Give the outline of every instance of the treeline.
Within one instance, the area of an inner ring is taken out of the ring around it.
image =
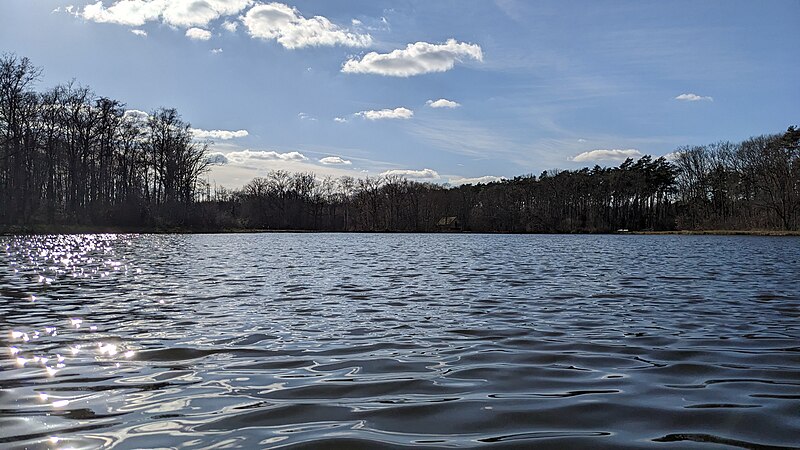
[[[785,133],[754,137],[739,143],[722,142],[705,146],[683,147],[678,149],[674,163],[677,170],[675,203],[677,208],[676,227],[684,229],[772,229],[797,230],[800,225],[800,129],[791,126]]]
[[[232,192],[218,191],[213,201],[205,203],[224,221],[232,226],[240,224],[247,228],[255,228],[371,231],[375,230],[408,231],[465,230],[487,232],[599,232],[621,229],[671,229],[674,225],[674,207],[669,198],[674,191],[675,168],[663,158],[654,160],[646,156],[636,161],[628,160],[619,167],[547,172],[538,177],[530,175],[486,184],[446,187],[436,184],[415,182],[396,176],[356,179],[348,177],[319,179],[312,174],[290,174],[284,171],[271,171],[266,177],[254,179],[241,190]]]
[[[201,178],[208,165],[205,145],[194,140],[190,128],[173,109],[159,109],[148,114],[126,111],[122,102],[95,95],[90,89],[69,82],[38,94],[33,89],[41,71],[24,58],[4,54],[0,64],[0,225],[44,225],[55,231],[65,225],[112,226],[134,229],[182,228],[191,230],[276,229],[348,231],[410,231],[462,230],[484,232],[604,232],[620,230],[725,229],[799,229],[800,218],[800,130],[790,127],[785,133],[755,137],[739,143],[722,143],[677,149],[669,159],[645,156],[637,160],[628,159],[619,166],[544,172],[486,184],[453,187],[411,181],[398,176],[321,178],[309,173],[274,171],[255,179],[239,190],[212,189]]]
[[[159,109],[149,114],[126,111],[122,102],[96,95],[88,88],[71,81],[40,93],[32,90],[41,72],[28,59],[6,54],[0,57],[0,194],[0,224],[73,224],[153,225],[157,222],[176,223],[188,220],[191,210],[188,206],[195,200],[199,177],[207,166],[204,146],[194,141],[189,127],[174,109]]]
[[[348,177],[319,179],[312,174],[290,174],[284,171],[274,171],[236,191],[217,190],[212,201],[200,203],[205,209],[202,216],[213,219],[205,224],[245,228],[370,231],[410,231],[465,230],[481,232],[593,232],[689,229],[700,230],[799,229],[800,220],[800,130],[790,127],[785,133],[755,137],[739,143],[724,142],[711,145],[679,148],[668,159],[645,156],[637,160],[628,159],[617,167],[596,167],[569,171],[545,171],[540,176],[528,175],[486,184],[445,187],[435,184],[414,182],[397,176],[357,179]]]

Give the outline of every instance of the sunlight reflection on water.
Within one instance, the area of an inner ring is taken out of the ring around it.
[[[323,446],[484,446],[681,447],[699,440],[792,446],[799,434],[800,340],[800,289],[796,281],[800,240],[702,236],[555,236],[268,234],[169,236],[104,235],[0,237],[0,349],[0,420],[0,446],[59,448],[125,448],[230,446],[245,448],[305,444]]]

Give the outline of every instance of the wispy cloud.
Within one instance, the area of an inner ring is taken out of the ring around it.
[[[623,161],[628,158],[637,158],[642,156],[642,154],[639,150],[633,149],[599,149],[581,153],[573,157],[571,161],[578,162],[616,161]]]
[[[399,107],[394,109],[370,110],[355,113],[355,116],[359,116],[369,120],[398,119],[410,119],[414,115],[413,111],[404,107]]]
[[[308,47],[340,45],[350,47],[365,47],[372,44],[372,37],[368,34],[357,33],[332,23],[329,19],[318,15],[309,19],[302,16],[296,8],[280,3],[270,3],[268,4],[259,4],[251,8],[242,18],[242,22],[252,37],[267,40],[274,40],[287,49],[294,49]]]
[[[701,101],[713,101],[713,98],[709,96],[702,96],[692,93],[684,93],[675,97],[675,100],[692,102]]]
[[[434,108],[457,108],[461,106],[461,104],[457,102],[442,98],[437,100],[428,100],[426,103],[429,107]]]
[[[334,177],[347,176],[359,177],[364,175],[359,172],[361,168],[354,168],[355,161],[351,164],[325,164],[303,151],[288,151],[284,150],[272,151],[262,151],[244,150],[226,144],[214,144],[215,150],[207,155],[208,161],[213,164],[207,175],[210,181],[229,188],[235,188],[240,187],[251,181],[254,177],[261,176],[269,170],[286,170],[290,172],[314,173],[318,176],[330,176]]]
[[[131,32],[132,33],[138,36],[143,37],[147,37],[148,35],[146,31],[139,29],[132,29]]]
[[[223,53],[223,49],[221,48],[215,48],[210,50],[210,52],[213,54],[219,54]]]
[[[480,177],[475,177],[471,178],[465,177],[450,177],[448,181],[450,185],[458,186],[467,184],[471,184],[475,185],[480,184],[485,184],[502,180],[504,179],[503,177],[493,176],[482,176]]]
[[[223,29],[231,33],[235,33],[237,31],[238,27],[238,23],[233,21],[230,21],[226,20],[221,25]]]
[[[317,121],[317,119],[313,116],[309,114],[302,112],[301,112],[297,115],[300,120]]]
[[[346,160],[338,156],[332,156],[328,157],[320,158],[319,162],[325,165],[350,165],[353,163],[349,160]]]
[[[191,131],[195,139],[214,139],[227,140],[245,137],[249,135],[247,130],[230,131],[226,130],[207,130],[192,128]]]
[[[338,123],[346,123],[348,120],[344,117],[335,117],[333,120]]]
[[[472,121],[464,121],[444,119],[431,119],[423,121],[415,121],[413,126],[408,129],[410,133],[424,139],[438,148],[452,153],[482,158],[496,157],[500,155],[513,157],[525,151],[523,145],[502,132]],[[516,162],[523,163],[518,157]]]
[[[223,164],[232,164],[245,165],[249,162],[254,160],[269,161],[295,161],[293,162],[308,161],[307,157],[301,153],[296,151],[281,153],[274,151],[255,151],[249,150],[235,151],[226,153],[218,152],[213,152],[208,154],[208,158],[220,161],[224,161]]]
[[[439,179],[440,175],[434,170],[426,168],[421,170],[403,169],[396,169],[388,170],[380,174],[382,176],[398,176],[416,179]]]
[[[453,68],[457,62],[461,62],[467,59],[482,61],[484,57],[480,45],[458,42],[454,39],[450,39],[443,44],[435,44],[424,42],[419,42],[407,45],[406,49],[397,49],[385,54],[374,52],[367,53],[360,60],[353,58],[345,62],[341,70],[345,73],[355,73],[374,74],[399,77],[407,77],[434,72],[444,72]]]

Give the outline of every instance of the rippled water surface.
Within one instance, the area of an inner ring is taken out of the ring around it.
[[[246,235],[124,235],[0,237],[0,447],[5,448],[378,448],[415,447],[562,448],[778,448],[800,446],[800,238],[689,236],[617,236],[250,234]]]

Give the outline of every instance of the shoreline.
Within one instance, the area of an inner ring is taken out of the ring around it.
[[[729,236],[770,236],[775,237],[800,236],[800,231],[788,230],[674,230],[672,231],[634,231],[620,234],[653,235],[706,235]]]
[[[495,231],[483,232],[461,231],[433,231],[427,232],[381,231],[304,230],[282,229],[256,229],[242,228],[220,229],[196,229],[176,227],[161,228],[155,227],[84,226],[76,225],[54,226],[50,225],[36,225],[32,226],[0,226],[0,236],[64,234],[68,235],[85,234],[231,234],[274,233],[344,233],[363,234],[367,233],[388,234],[509,234],[574,235],[696,235],[791,237],[800,236],[800,231],[788,230],[675,230],[645,231],[573,232],[509,232]]]

